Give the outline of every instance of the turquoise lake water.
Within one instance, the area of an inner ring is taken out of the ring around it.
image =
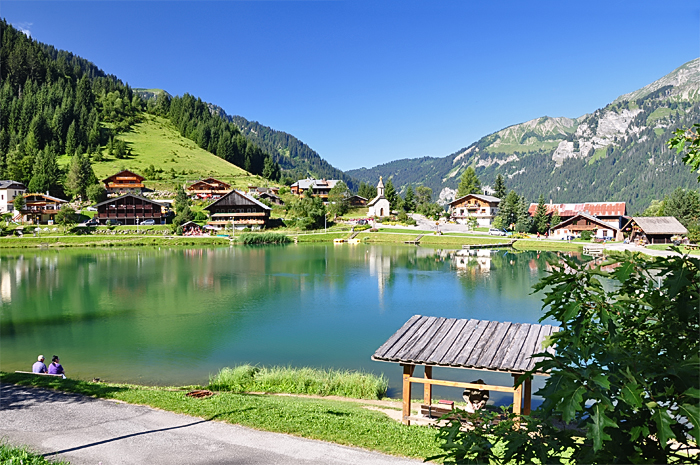
[[[29,370],[37,355],[59,355],[69,377],[168,385],[203,383],[221,368],[242,363],[352,369],[386,374],[390,381],[390,396],[400,396],[401,369],[397,364],[370,361],[372,353],[414,314],[459,318],[473,318],[536,324],[542,313],[541,295],[531,295],[531,287],[546,273],[547,259],[556,259],[557,253],[520,252],[498,249],[455,257],[455,251],[406,246],[338,245],[327,244],[256,247],[192,248],[78,249],[0,252],[0,370]],[[434,376],[467,381],[481,377],[489,383],[511,384],[511,375],[436,368]],[[461,392],[453,387],[435,389],[437,397],[458,398]],[[492,393],[497,402],[507,402],[507,397]],[[533,388],[542,384],[537,376]]]

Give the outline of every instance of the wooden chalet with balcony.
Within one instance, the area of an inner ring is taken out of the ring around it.
[[[467,224],[471,219],[476,219],[478,226],[483,227],[489,227],[495,217],[498,213],[498,209],[501,199],[493,196],[477,194],[469,194],[455,200],[449,204],[451,213],[450,214],[451,219],[458,223]]]
[[[124,170],[103,180],[104,186],[108,194],[125,194],[129,193],[134,194],[141,194],[145,186],[143,182],[145,178],[128,170]]]
[[[584,213],[578,213],[578,214],[565,220],[551,228],[549,236],[553,239],[559,239],[566,240],[576,238],[580,238],[583,231],[590,231],[595,240],[600,241],[622,241],[623,237],[619,228],[613,226],[608,222],[591,215]]]
[[[544,205],[547,209],[547,214],[550,218],[556,212],[563,222],[575,217],[580,213],[586,214],[592,216],[605,223],[617,230],[621,229],[625,222],[626,206],[626,202],[591,202],[581,203],[555,204],[551,203]],[[531,203],[528,211],[531,217],[534,217],[537,207],[537,203]]]
[[[25,206],[21,211],[22,220],[27,223],[34,224],[53,224],[56,215],[67,201],[49,195],[37,193],[30,193],[23,196],[25,200]]]
[[[235,227],[239,228],[250,227],[265,227],[268,223],[270,218],[271,208],[250,196],[239,191],[233,190],[218,200],[204,208],[210,212],[211,217],[207,224],[216,229],[224,229],[228,227]]]
[[[126,194],[119,197],[110,199],[106,201],[96,204],[97,212],[94,218],[98,220],[101,224],[105,224],[109,221],[118,222],[124,225],[135,225],[140,224],[145,220],[154,220],[155,224],[164,224],[169,213],[167,206],[156,201],[134,194]]]
[[[231,185],[211,177],[197,181],[187,187],[187,193],[192,197],[196,197],[204,199],[217,199],[226,194],[232,190]]]
[[[309,179],[300,180],[292,184],[290,187],[291,192],[296,195],[301,196],[305,191],[311,190],[312,194],[320,197],[327,201],[330,190],[340,181],[338,180],[324,180],[326,179],[318,180],[309,178]]]

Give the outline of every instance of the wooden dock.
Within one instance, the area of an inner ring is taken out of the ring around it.
[[[600,245],[594,245],[590,244],[592,245],[584,245],[583,248],[583,254],[592,256],[596,257],[601,256],[604,254],[604,246]]]
[[[466,250],[475,249],[481,249],[500,248],[511,247],[518,239],[513,239],[506,243],[481,244],[463,245],[462,248]]]
[[[425,235],[423,234],[422,234],[418,236],[417,237],[415,240],[409,241],[404,241],[405,244],[416,245],[420,245],[420,239]]]

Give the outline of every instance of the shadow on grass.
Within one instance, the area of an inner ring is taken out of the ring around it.
[[[14,385],[73,393],[96,398],[113,398],[116,393],[130,389],[125,386],[103,385],[105,384],[95,383],[72,379],[63,379],[56,377],[41,376],[37,375],[14,373],[8,373],[0,372],[0,383],[14,384]],[[18,394],[18,390],[12,389],[12,396],[24,397],[23,401],[28,400],[32,398],[38,401],[50,401],[58,394],[48,391],[43,391],[37,390],[30,393]],[[12,399],[7,396],[11,393],[3,385],[3,409],[14,408],[22,408],[23,402],[20,401],[8,402]]]

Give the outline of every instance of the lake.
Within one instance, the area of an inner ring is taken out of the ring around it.
[[[410,246],[326,244],[255,247],[70,249],[33,251],[15,250],[0,253],[0,370],[29,370],[38,353],[59,356],[69,376],[90,379],[97,377],[108,381],[168,385],[204,383],[222,367],[244,363],[350,369],[386,374],[390,381],[389,396],[400,397],[401,369],[397,364],[370,361],[372,353],[414,314],[455,318],[472,318],[535,324],[541,316],[541,295],[531,295],[531,287],[546,273],[547,259],[557,258],[554,252],[521,252],[505,249],[472,251],[470,256],[454,256],[455,251]],[[489,383],[511,384],[511,375],[442,368],[435,368],[435,375],[466,382],[481,377]],[[458,398],[462,392],[454,388],[436,388],[436,396]],[[497,402],[507,402],[509,397],[491,393]],[[533,389],[542,384],[541,377],[536,377]]]

